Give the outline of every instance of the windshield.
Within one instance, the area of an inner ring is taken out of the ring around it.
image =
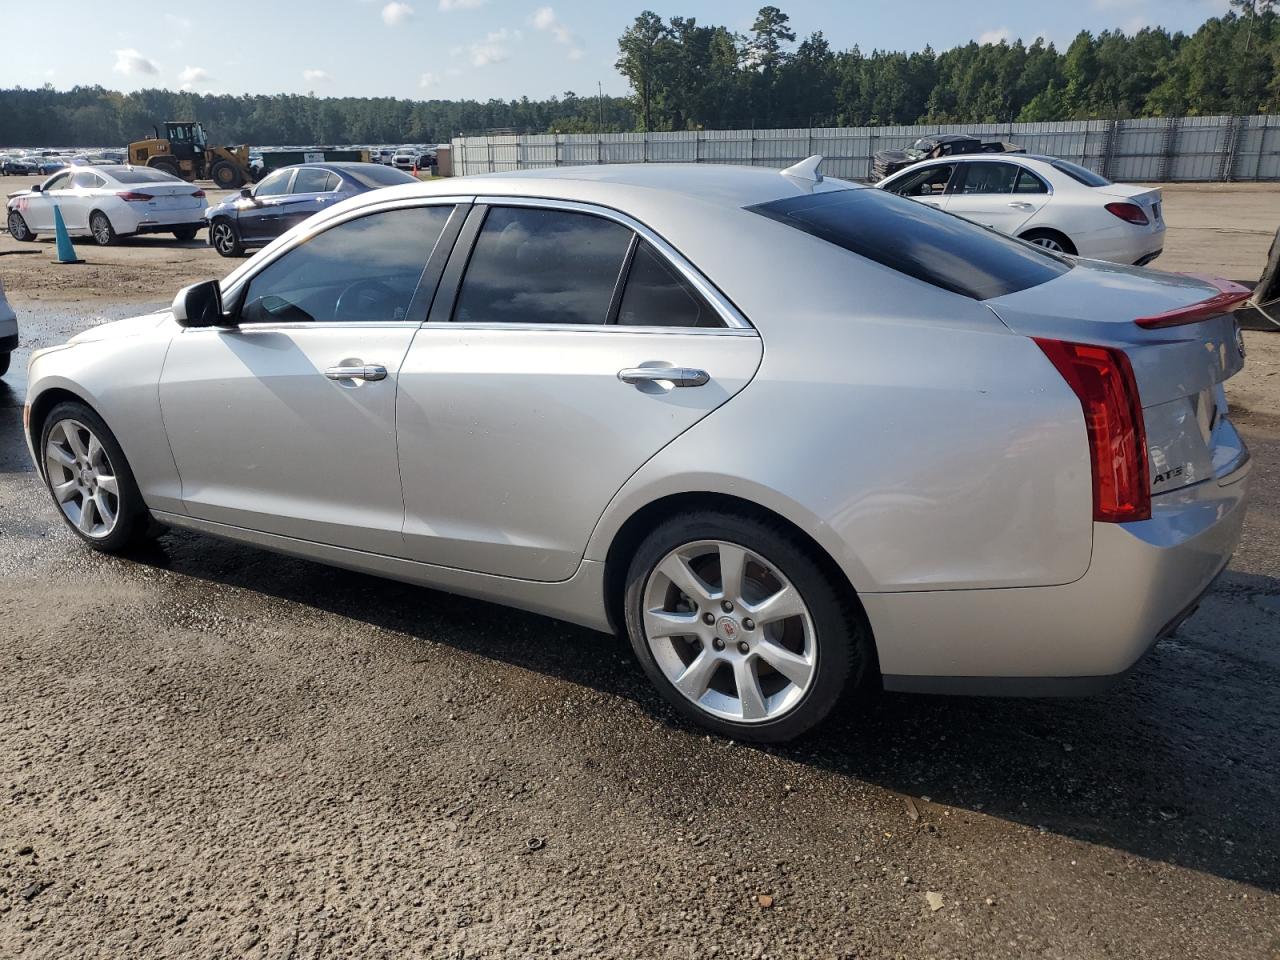
[[[907,275],[952,292],[978,300],[996,298],[1048,282],[1071,269],[1070,261],[932,207],[873,187],[824,192],[757,205],[749,209]]]
[[[1075,163],[1059,159],[1053,159],[1048,162],[1056,169],[1084,185],[1092,187],[1102,187],[1111,185],[1111,181],[1097,173]]]

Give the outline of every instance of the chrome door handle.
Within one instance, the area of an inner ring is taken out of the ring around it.
[[[1012,201],[1007,203],[1007,206],[1015,208],[1026,209],[1033,206],[1030,202]]]
[[[617,375],[618,379],[626,383],[632,384],[669,382],[677,387],[694,387],[709,383],[710,377],[706,371],[693,368],[652,366],[625,368],[619,371]]]
[[[336,381],[352,380],[371,381],[380,381],[386,379],[388,374],[386,367],[379,364],[347,364],[327,368],[324,373],[328,379]]]

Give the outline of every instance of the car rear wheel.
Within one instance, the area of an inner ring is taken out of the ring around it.
[[[210,241],[215,250],[223,257],[237,257],[243,255],[244,249],[234,225],[227,219],[217,219],[210,227]]]
[[[860,679],[870,661],[868,635],[863,623],[812,556],[808,547],[779,525],[729,513],[699,512],[674,517],[653,531],[638,548],[628,571],[625,599],[626,624],[632,645],[646,673],[664,696],[681,714],[722,735],[756,742],[778,742],[794,738],[821,722],[837,704],[849,683]]]
[[[100,246],[106,246],[114,244],[118,238],[108,216],[100,211],[94,211],[91,215],[89,220],[90,232],[95,242]]]
[[[3,376],[9,369],[11,362],[11,353],[5,352],[0,354],[0,376]]]
[[[1056,231],[1048,230],[1032,230],[1022,235],[1022,239],[1054,252],[1063,253],[1073,255],[1077,254],[1077,249],[1067,236]]]
[[[195,227],[184,227],[173,231],[174,236],[178,241],[187,242],[193,240],[196,236],[199,228]]]
[[[43,471],[47,488],[68,527],[79,537],[95,549],[111,553],[123,551],[147,539],[151,526],[151,520],[125,456],[115,437],[96,413],[83,403],[68,401],[57,404],[45,419],[40,436]]]
[[[30,230],[25,220],[18,211],[14,210],[9,212],[7,223],[10,235],[16,240],[29,242],[37,239],[37,235]]]
[[[211,170],[211,178],[217,187],[224,190],[235,189],[243,185],[244,181],[240,173],[234,165],[224,160],[213,163]]]

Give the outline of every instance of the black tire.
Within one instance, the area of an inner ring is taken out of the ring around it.
[[[160,171],[182,179],[180,164],[175,160],[163,157],[161,158],[154,158],[148,162],[147,166]]]
[[[636,551],[626,574],[625,615],[628,636],[642,667],[664,698],[683,716],[716,733],[739,740],[769,743],[788,741],[803,734],[824,720],[840,701],[846,690],[856,689],[874,658],[869,633],[864,617],[832,582],[812,553],[812,548],[780,524],[743,515],[713,511],[698,511],[672,517],[649,534]],[[661,669],[643,631],[644,595],[650,576],[669,553],[681,546],[713,539],[740,546],[766,560],[798,590],[812,621],[816,653],[814,675],[800,700],[776,718],[752,723],[730,720],[711,714],[678,691]]]
[[[1048,229],[1033,229],[1021,235],[1020,239],[1042,246],[1052,251],[1073,255],[1077,254],[1077,248],[1067,236],[1057,231]]]
[[[17,241],[30,242],[37,240],[37,236],[29,227],[19,211],[11,210],[8,215],[7,224],[10,235]]]
[[[194,240],[198,232],[199,227],[184,227],[173,231],[174,236],[178,241],[187,242]]]
[[[210,232],[209,236],[210,244],[221,256],[230,258],[243,256],[245,250],[234,223],[226,218],[217,218],[210,226]]]
[[[214,183],[219,189],[228,190],[236,189],[243,185],[245,181],[240,172],[232,163],[224,160],[219,160],[212,165],[210,175]]]
[[[100,246],[108,246],[113,245],[119,240],[107,214],[95,210],[90,214],[89,221],[90,233],[95,243]]]
[[[11,353],[5,352],[0,354],[0,377],[7,373],[11,363]]]
[[[77,401],[63,401],[52,408],[40,426],[38,453],[45,484],[57,511],[72,532],[95,550],[107,553],[121,553],[137,547],[151,538],[155,528],[124,453],[114,435],[103,421],[89,406]],[[45,460],[51,434],[57,425],[64,421],[76,421],[91,430],[101,444],[118,488],[115,526],[104,536],[90,536],[80,530],[65,513],[54,492],[50,469]]]

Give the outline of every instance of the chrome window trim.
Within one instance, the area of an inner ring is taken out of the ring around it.
[[[598,216],[623,225],[651,244],[708,302],[730,329],[755,331],[753,327],[741,312],[676,249],[648,226],[626,214],[613,208],[577,201],[529,196],[479,195],[473,201],[479,206],[517,206],[560,210]],[[449,325],[479,329],[512,329],[523,327],[534,329],[567,329],[572,330],[601,329],[605,332],[642,329],[691,332],[699,335],[716,332],[717,328],[679,327],[631,327],[619,324],[546,324],[476,323],[456,324],[452,320]],[[461,282],[465,284],[465,271]]]
[[[460,204],[473,202],[473,197],[451,195],[447,197],[434,196],[406,198],[378,201],[349,210],[325,220],[264,257],[269,247],[260,252],[246,266],[250,268],[222,290],[222,298],[225,305],[236,303],[249,282],[261,272],[281,257],[321,233],[351,220],[375,213],[422,206],[447,205],[456,207]],[[314,326],[309,323],[302,326]]]
[[[754,337],[759,335],[753,326],[712,328],[687,326],[604,324],[580,324],[572,323],[554,324],[491,322],[428,322],[421,325],[427,329],[472,330],[481,331],[553,331],[615,335],[623,333],[707,336],[723,336]]]

